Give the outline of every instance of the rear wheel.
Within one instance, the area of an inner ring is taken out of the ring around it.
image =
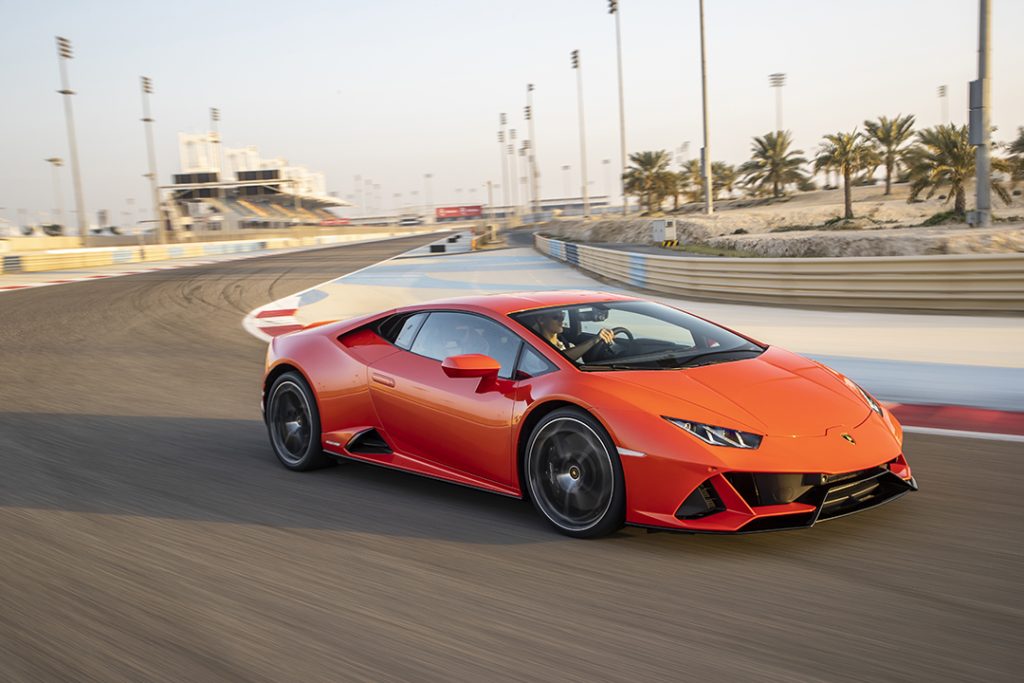
[[[315,397],[302,376],[296,372],[286,372],[276,379],[269,392],[266,407],[266,421],[272,446],[280,462],[288,469],[299,471],[311,470],[333,464],[332,460],[323,452],[320,442],[321,428]]]
[[[589,538],[607,535],[622,527],[625,515],[624,479],[614,444],[600,423],[584,411],[573,408],[561,408],[547,415],[536,425],[529,440],[524,461],[524,472],[531,500],[538,511],[561,532],[574,537]]]

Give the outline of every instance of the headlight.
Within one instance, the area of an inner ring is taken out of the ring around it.
[[[669,417],[665,417],[666,420],[692,434],[706,443],[712,445],[746,449],[755,449],[759,447],[763,436],[723,427],[715,426]]]
[[[874,412],[880,416],[883,416],[883,410],[881,406],[874,398],[855,383],[847,378],[844,378],[846,384],[860,395]]]

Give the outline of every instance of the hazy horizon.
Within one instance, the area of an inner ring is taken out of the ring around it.
[[[524,1],[516,4],[459,1],[309,2],[301,10],[266,1],[174,4],[0,1],[0,87],[6,106],[0,113],[0,216],[13,221],[23,207],[32,223],[54,203],[48,156],[69,158],[53,36],[72,40],[75,57],[69,64],[86,208],[91,221],[102,208],[118,223],[127,198],[133,198],[143,216],[149,207],[138,76],[151,76],[159,175],[163,185],[178,168],[177,133],[207,131],[209,107],[219,107],[224,146],[257,145],[264,157],[280,157],[326,174],[328,190],[350,196],[355,174],[379,183],[387,208],[398,191],[407,205],[413,190],[423,194],[423,173],[432,173],[434,204],[486,202],[485,181],[501,182],[496,133],[501,111],[525,138],[526,83],[533,83],[542,196],[563,194],[562,165],[572,165],[572,193],[580,189],[575,77],[568,60],[571,49],[581,50],[590,178],[596,194],[605,193],[604,159],[611,159],[612,176],[620,164],[614,22],[605,0]],[[712,158],[736,164],[747,159],[751,138],[775,127],[775,100],[767,74],[785,71],[784,127],[793,131],[796,147],[811,155],[825,132],[851,129],[878,115],[915,114],[921,127],[941,122],[937,86],[948,85],[950,120],[966,123],[967,88],[977,69],[977,0],[832,3],[801,1],[707,0],[706,9]],[[697,0],[621,0],[628,150],[676,149],[689,141],[689,157],[698,157],[701,144],[700,74]],[[992,121],[996,140],[1010,140],[1024,121],[1024,88],[1019,87],[1024,43],[1012,37],[1024,22],[1024,3],[993,2]],[[65,211],[74,206],[68,167],[61,173]]]

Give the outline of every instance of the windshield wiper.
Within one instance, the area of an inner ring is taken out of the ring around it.
[[[699,354],[686,359],[682,363],[679,367],[690,367],[694,366],[697,360],[711,356],[727,354],[744,353],[763,353],[762,349],[758,348],[756,349],[736,349],[711,351]],[[696,365],[703,365],[710,364],[712,363],[701,363]]]

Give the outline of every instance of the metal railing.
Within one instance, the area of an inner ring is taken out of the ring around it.
[[[682,257],[623,251],[535,236],[535,246],[540,252],[617,283],[674,296],[729,302],[881,310],[960,313],[1024,313],[1024,253],[830,258],[718,258]]]

